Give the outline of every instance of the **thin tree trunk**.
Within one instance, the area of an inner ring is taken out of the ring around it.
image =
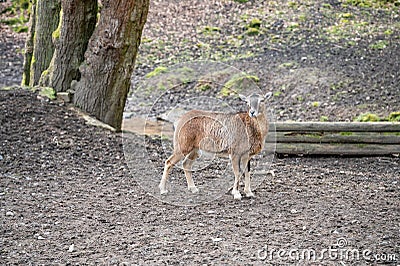
[[[29,86],[30,80],[31,63],[33,55],[34,45],[35,23],[36,25],[36,0],[33,0],[31,4],[31,10],[28,34],[25,45],[24,60],[23,75],[22,82],[22,86]]]
[[[87,48],[88,42],[96,26],[97,8],[97,0],[62,0],[62,12],[60,26],[53,32],[53,41],[55,45],[55,51],[48,70],[43,73],[40,81],[40,85],[52,87],[58,92],[67,91],[70,87],[72,80],[80,80],[79,66],[84,60],[84,55]]]
[[[35,26],[34,45],[33,56],[31,60],[30,69],[30,76],[29,85],[32,86],[38,85],[42,72],[48,68],[54,52],[54,46],[52,40],[52,34],[56,29],[59,23],[60,11],[61,6],[60,4],[60,0],[37,0],[36,4],[35,21]]]
[[[146,20],[149,6],[149,0],[104,0],[99,23],[89,42],[88,49],[85,55],[85,62],[80,66],[81,77],[80,81],[72,83],[72,87],[75,91],[74,101],[77,106],[87,112],[94,115],[100,120],[120,130],[122,121],[122,115],[127,95],[130,85],[130,81],[141,38],[142,31]]]

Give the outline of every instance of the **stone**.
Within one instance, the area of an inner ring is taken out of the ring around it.
[[[57,100],[62,101],[66,103],[70,103],[71,101],[71,97],[70,93],[66,92],[58,92],[57,95]]]

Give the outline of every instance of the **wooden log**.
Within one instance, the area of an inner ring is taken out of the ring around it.
[[[275,122],[274,124],[277,132],[281,132],[284,131],[289,132],[293,131],[308,132],[351,132],[400,132],[400,123],[392,122]]]
[[[310,132],[306,133],[300,132],[277,132],[274,138],[274,131],[267,136],[267,142],[288,143],[353,143],[386,144],[400,144],[400,132]]]
[[[400,154],[400,145],[393,145],[371,144],[327,144],[305,143],[277,143],[276,148],[276,153],[280,154],[297,155],[301,154],[304,155],[346,155],[355,156],[353,155],[366,156],[389,155]]]

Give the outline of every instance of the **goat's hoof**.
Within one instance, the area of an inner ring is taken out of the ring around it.
[[[233,194],[235,200],[241,200],[242,197],[240,193],[237,193]]]
[[[168,192],[169,191],[164,188],[160,188],[160,194],[163,195],[167,194]]]
[[[255,198],[255,194],[254,193],[250,191],[251,192],[246,192],[245,195],[246,193],[246,197],[251,198]]]
[[[199,191],[200,190],[196,187],[195,186],[191,187],[188,187],[189,190],[193,193],[198,193]]]

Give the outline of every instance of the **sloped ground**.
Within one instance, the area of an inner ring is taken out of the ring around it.
[[[138,67],[133,80],[133,95],[138,86],[138,79],[158,66],[170,67],[178,63],[190,62],[194,60],[210,60],[225,63],[260,78],[259,86],[266,91],[274,92],[273,104],[277,120],[289,120],[304,121],[326,119],[330,121],[351,121],[362,113],[371,112],[385,117],[391,112],[398,111],[400,104],[399,76],[400,62],[400,16],[398,5],[383,5],[379,7],[371,1],[250,1],[244,4],[231,1],[152,1],[149,18],[145,28],[141,51],[137,63]],[[254,21],[259,22],[258,35],[248,35],[247,31]],[[361,3],[374,5],[372,7],[360,7],[347,3]]]
[[[222,194],[218,200],[195,207],[177,207],[159,201],[146,193],[125,163],[122,136],[87,125],[65,106],[39,99],[36,94],[21,90],[0,92],[0,263],[14,265],[34,264],[115,265],[274,265],[278,264],[331,265],[400,264],[399,216],[400,162],[399,157],[345,158],[337,157],[275,158],[271,167],[277,176],[266,175],[264,181],[256,190],[256,198],[235,202],[230,194]],[[332,120],[351,120],[361,112],[370,111],[383,116],[399,109],[399,12],[384,9],[345,7],[336,1],[301,4],[286,1],[278,5],[265,2],[241,4],[228,1],[213,1],[208,5],[200,1],[153,1],[136,74],[140,77],[158,65],[166,66],[192,59],[209,59],[220,60],[260,77],[260,87],[272,86],[275,96],[272,104],[276,110],[277,119],[318,120],[323,115]],[[1,27],[1,64],[0,85],[9,85],[20,82],[22,59],[15,52],[16,47],[23,47],[23,41]],[[158,174],[148,177],[158,179],[163,167],[162,157],[152,163],[139,156],[130,162],[143,179],[150,171]],[[260,18],[262,33],[251,38],[244,34],[247,25],[254,17]],[[132,141],[140,150],[144,144],[143,138],[133,135]],[[163,151],[154,144],[148,152],[155,158]],[[316,257],[301,259],[300,253],[316,251]],[[174,170],[172,175],[176,180],[185,178],[180,170]],[[211,26],[211,32],[202,33],[205,26]],[[134,77],[132,86],[135,90],[138,79]],[[195,173],[195,180],[207,181]],[[312,106],[315,101],[321,102],[318,107]]]

